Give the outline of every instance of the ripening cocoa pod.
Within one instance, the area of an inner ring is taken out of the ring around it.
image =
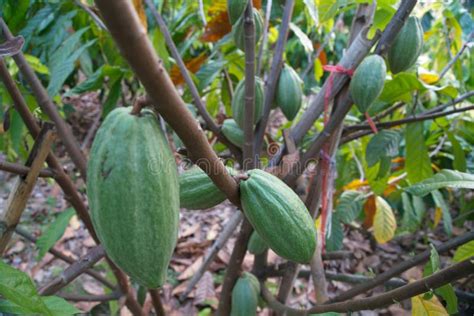
[[[275,99],[276,103],[281,109],[286,118],[290,121],[294,119],[301,107],[302,103],[302,99],[303,93],[301,85],[301,80],[295,70],[289,66],[285,64],[282,70],[278,81]]]
[[[241,129],[244,129],[245,111],[245,78],[239,82],[234,92],[234,95],[232,101],[232,109],[233,117],[236,122]],[[263,86],[263,82],[260,78],[256,77],[255,78],[254,119],[254,124],[256,124],[261,118],[263,114],[264,90]]]

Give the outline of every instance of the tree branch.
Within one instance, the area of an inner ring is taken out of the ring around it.
[[[116,300],[120,299],[123,295],[121,292],[116,291],[109,294],[99,295],[84,295],[65,293],[58,293],[57,296],[61,297],[69,301],[74,302],[104,302]]]
[[[444,77],[449,70],[454,64],[461,56],[465,50],[472,42],[474,38],[474,30],[470,35],[467,40],[463,45],[459,52],[455,55],[443,69],[440,74],[438,80],[439,81]]]
[[[294,0],[286,0],[282,21],[279,31],[279,35],[275,50],[269,75],[266,84],[264,96],[264,100],[263,117],[257,125],[254,142],[254,150],[257,155],[259,155],[263,142],[263,139],[268,122],[271,109],[279,77],[283,63],[283,55],[288,35],[289,29],[294,7]]]
[[[376,277],[372,280],[354,287],[342,293],[337,297],[331,300],[330,302],[337,302],[344,301],[356,296],[384,283],[386,281],[417,265],[424,263],[430,258],[431,250],[429,249],[409,259],[401,262]],[[443,253],[449,250],[464,244],[474,239],[474,231],[473,231],[452,239],[440,245],[435,247],[438,253]]]
[[[220,129],[208,112],[199,94],[198,90],[187,69],[172,38],[165,21],[157,9],[152,0],[144,0],[152,13],[155,20],[165,39],[167,45],[170,50],[171,54],[175,60],[186,83],[190,91],[194,101],[194,103],[199,113],[203,118],[207,126],[218,138],[221,142],[227,146],[238,160],[240,160],[241,153],[239,148],[226,139],[226,137],[222,134]]]
[[[165,316],[166,314],[165,310],[161,301],[160,290],[158,289],[150,289],[149,291],[152,301],[153,306],[157,315],[158,316]]]
[[[287,307],[276,300],[262,283],[262,295],[268,303],[270,307],[281,312],[291,313],[291,315],[307,315],[316,313],[335,312],[352,312],[364,310],[372,310],[384,307],[410,298],[424,293],[440,287],[444,285],[474,273],[474,257],[471,258],[439,271],[430,276],[377,296],[361,299],[342,302],[319,305],[313,307],[307,310],[301,310]]]
[[[8,172],[19,175],[24,176],[29,173],[31,169],[28,167],[20,164],[7,162],[4,159],[0,159],[0,170]],[[50,168],[43,168],[39,173],[39,177],[50,178],[56,178],[57,176],[56,171]]]
[[[231,202],[239,207],[240,203],[237,183],[230,175],[213,150],[202,130],[185,105],[175,88],[161,61],[156,54],[154,49],[147,36],[146,32],[140,22],[139,18],[130,1],[126,0],[107,1],[103,0],[95,0],[97,5],[102,14],[104,21],[122,54],[130,65],[150,97],[153,101],[155,108],[176,132],[183,141],[189,151],[191,160],[197,164],[202,170],[206,172],[219,189],[228,197]]]
[[[60,115],[55,105],[49,97],[47,92],[31,67],[26,60],[22,52],[21,52],[13,56],[13,57],[20,71],[30,86],[38,104],[41,108],[55,124],[58,132],[58,134],[71,158],[77,167],[83,179],[86,179],[87,161],[72,133],[70,128]],[[6,39],[11,39],[14,37],[2,18],[0,18],[0,26]]]
[[[39,290],[39,294],[45,296],[52,295],[70,283],[80,275],[90,268],[101,259],[105,256],[105,251],[102,246],[97,246],[93,248],[83,257],[63,271],[61,275],[50,282]]]
[[[273,2],[272,0],[267,0],[264,24],[262,41],[260,46],[259,49],[257,60],[257,66],[256,75],[260,75],[261,71],[263,55],[263,51],[265,50],[268,38],[268,32],[270,21],[271,12],[272,8]]]

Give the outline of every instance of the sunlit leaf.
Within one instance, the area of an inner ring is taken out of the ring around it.
[[[424,299],[422,294],[412,297],[411,301],[412,305],[412,316],[438,316],[449,315],[443,305],[439,301],[436,296],[432,296],[431,299],[427,300]]]
[[[388,242],[394,237],[397,224],[393,211],[390,205],[381,197],[377,196],[375,199],[376,209],[373,226],[374,230],[374,236],[378,243],[382,244]]]
[[[460,262],[468,259],[474,256],[474,240],[473,240],[457,248],[457,249],[454,255],[453,260],[455,262]]]
[[[434,190],[448,187],[455,188],[461,188],[474,189],[474,175],[466,173],[459,172],[452,170],[444,169],[432,177],[422,182],[409,187],[404,190],[410,193],[419,196],[423,196],[429,193]]]
[[[428,84],[432,84],[437,82],[439,79],[439,78],[438,74],[434,73],[420,73],[419,76],[420,79],[424,82]]]
[[[290,28],[294,33],[299,40],[302,45],[307,53],[311,53],[313,50],[313,46],[312,42],[308,37],[296,24],[292,23],[290,23]]]

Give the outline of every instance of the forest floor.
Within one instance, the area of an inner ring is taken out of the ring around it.
[[[208,315],[216,308],[224,272],[234,245],[236,233],[225,245],[186,301],[181,303],[178,298],[202,262],[208,248],[217,238],[222,228],[236,209],[229,203],[225,202],[215,208],[204,211],[192,211],[182,210],[178,243],[170,265],[168,282],[163,289],[165,309],[172,311],[169,315]],[[387,270],[393,265],[427,249],[426,240],[431,240],[434,244],[449,240],[442,230],[442,224],[435,229],[420,230],[414,235],[400,236],[383,245],[376,244],[370,232],[360,227],[346,225],[343,250],[353,254],[351,259],[325,261],[326,271],[342,274],[359,274],[371,277]],[[20,223],[20,227],[36,237],[46,230],[54,219],[53,215],[66,209],[68,205],[59,186],[50,179],[39,179],[31,196]],[[15,234],[5,257],[13,266],[27,272],[40,287],[62,272],[69,265],[47,253],[41,260],[37,260],[38,251],[36,246]],[[89,131],[97,125],[99,114],[96,95],[88,94],[69,101],[76,111],[67,120],[72,124],[74,132],[87,151],[93,136]],[[74,216],[61,239],[54,248],[75,259],[85,255],[95,244],[81,222]],[[297,307],[308,307],[316,301],[312,282],[306,278],[301,278],[296,281],[294,291],[289,301],[289,305]],[[90,276],[83,274],[62,291],[62,293],[99,295],[105,293],[104,287]],[[362,312],[358,315],[410,315],[410,304],[406,301],[382,310],[371,312]],[[3,209],[15,177],[0,171],[0,209]],[[330,280],[327,293],[332,297],[350,288],[351,284]],[[79,302],[75,305],[86,312],[93,309],[100,315],[108,305],[88,302]],[[419,279],[423,273],[423,267],[419,266],[406,271],[401,277],[406,280]],[[72,165],[59,145],[56,149],[66,169],[72,171]],[[453,238],[473,228],[471,224],[466,223],[463,228],[453,228]],[[247,254],[243,264],[244,270],[250,270],[253,262],[253,255]],[[284,262],[270,250],[268,264],[278,264]],[[461,289],[472,293],[474,289],[474,282],[457,284]],[[452,252],[441,255],[442,266],[449,265]],[[268,285],[271,290],[276,290],[278,283],[277,278],[269,278]],[[75,182],[82,191],[85,186],[81,179],[76,178]],[[97,271],[105,271],[103,261],[96,266]],[[377,287],[371,294],[384,292],[384,287]],[[270,315],[269,310],[263,310],[261,315]],[[151,305],[149,298],[145,303],[150,309]],[[126,308],[123,308],[122,316],[127,314]]]

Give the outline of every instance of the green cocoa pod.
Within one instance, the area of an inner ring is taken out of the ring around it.
[[[232,33],[233,37],[236,47],[244,51],[245,49],[244,18],[243,14],[238,20],[232,27]],[[261,16],[259,12],[254,7],[253,11],[255,30],[255,42],[257,43],[260,39],[262,35],[263,27],[263,21]]]
[[[242,148],[244,140],[244,132],[237,124],[234,119],[226,119],[223,123],[221,130],[224,135],[230,142],[239,147]]]
[[[357,68],[351,80],[350,87],[350,92],[353,100],[360,112],[365,113],[376,99],[377,99],[383,90],[386,74],[386,67],[383,58],[378,55],[372,55],[365,58]]]
[[[245,112],[244,114],[245,104],[245,79],[242,79],[236,87],[232,101],[232,109],[233,117],[238,126],[242,129],[244,128]],[[254,125],[262,118],[263,113],[264,93],[263,82],[259,77],[255,77],[255,91],[254,114]]]
[[[308,263],[312,257],[316,246],[316,231],[313,220],[304,204],[294,191],[278,178],[262,170],[255,169],[247,172],[248,178],[240,182],[241,199],[242,207],[246,216],[256,231],[272,250],[280,256],[289,260],[301,263]]]
[[[217,205],[224,201],[226,199],[226,195],[220,190],[218,188],[210,178],[201,168],[195,166],[179,174],[179,187],[180,207],[192,210],[208,209]],[[236,174],[232,168],[227,168],[230,174]]]
[[[268,247],[266,243],[259,235],[256,231],[254,231],[251,236],[248,243],[248,251],[252,254],[257,255],[261,254],[266,251]]]
[[[293,120],[296,116],[301,107],[303,93],[301,85],[301,80],[298,75],[293,68],[285,64],[282,70],[278,81],[275,99],[276,103],[281,109],[283,113],[289,121]]]
[[[237,281],[232,292],[232,301],[231,316],[249,316],[256,315],[257,311],[259,294],[260,294],[260,285],[256,277],[250,273],[244,272],[241,277]]]
[[[169,148],[167,141],[160,128],[155,113],[143,109],[140,115],[132,115],[129,108],[114,109],[106,118],[96,136],[91,149],[87,175],[87,191],[93,224],[99,239],[111,260],[141,285],[150,288],[160,287],[165,282],[168,266],[177,241],[179,217],[179,196],[178,177],[174,157]]]
[[[413,66],[421,52],[423,47],[423,30],[419,20],[417,17],[411,16],[408,19],[388,51],[387,58],[389,67],[392,73],[395,74],[406,70]]]
[[[248,0],[228,0],[227,3],[227,9],[229,17],[230,24],[233,25],[237,22],[239,18],[243,15],[246,7],[248,3]]]

